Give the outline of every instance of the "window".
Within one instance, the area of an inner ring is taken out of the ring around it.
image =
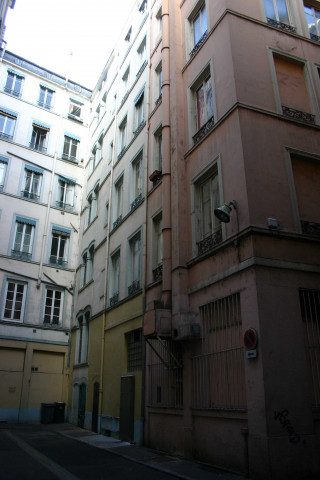
[[[152,267],[153,281],[157,281],[162,279],[162,273],[163,251],[163,245],[162,222],[162,212],[153,219],[152,246]]]
[[[134,126],[134,134],[138,133],[138,132],[144,121],[144,89],[143,91],[139,93],[139,94],[135,100],[135,107]]]
[[[271,25],[279,27],[285,30],[291,31],[295,31],[295,28],[290,26],[290,21],[289,14],[287,6],[287,0],[265,0],[265,6],[267,21]]]
[[[4,109],[0,107],[0,138],[7,140],[12,140],[13,138],[14,130],[16,122],[17,116],[16,114],[6,109]]]
[[[141,43],[137,50],[138,62],[138,69],[137,76],[140,72],[141,67],[144,65],[144,64],[146,60],[146,36]]]
[[[207,30],[207,19],[205,3],[200,9],[193,20],[193,35],[194,45],[197,45],[200,40],[206,34]]]
[[[89,175],[91,174],[98,164],[102,158],[102,149],[103,139],[103,135],[101,135],[101,136],[94,146],[92,150],[92,154],[90,158],[89,169]]]
[[[75,185],[75,181],[65,177],[59,175],[58,180],[57,198],[56,202],[56,206],[65,210],[69,211],[73,210],[74,203]]]
[[[198,255],[199,255],[209,250],[222,241],[222,237],[221,224],[217,217],[214,214],[214,209],[220,205],[219,197],[218,177],[217,172],[213,172],[197,183],[196,188],[196,206],[197,218],[195,227],[197,234]]]
[[[309,33],[312,40],[320,41],[320,8],[318,9],[317,9],[312,6],[305,4],[304,6]]]
[[[83,287],[93,280],[93,272],[94,250],[94,245],[91,245],[89,249],[83,253],[82,258],[80,277],[80,285],[81,289]]]
[[[142,159],[142,155],[140,155],[135,159],[132,164],[132,171],[133,175],[132,180],[132,191],[133,189],[132,195],[133,201],[131,204],[131,209],[133,209],[142,199],[142,188],[143,180]]]
[[[281,105],[279,105],[279,110],[282,110],[283,115],[295,119],[310,123],[315,123],[315,116],[311,113],[313,104],[310,100],[309,91],[307,85],[308,71],[304,63],[283,55],[274,54],[274,64],[277,82],[278,94],[280,98]]]
[[[68,113],[69,118],[70,118],[77,120],[81,120],[81,108],[83,104],[77,100],[70,98],[69,111],[69,115]]]
[[[161,174],[162,170],[162,124],[156,131],[154,135],[154,160],[153,162],[154,166],[154,170]]]
[[[162,29],[162,8],[160,8],[157,13],[155,17],[155,38],[161,33]]]
[[[114,208],[114,212],[113,219],[114,217],[113,227],[115,227],[120,223],[122,219],[123,201],[123,176],[121,176],[121,177],[115,184],[115,197]]]
[[[41,124],[38,121],[37,123],[33,123],[33,128],[31,140],[30,144],[30,148],[41,152],[46,153],[47,149],[47,145],[48,135],[50,129],[47,125]]]
[[[127,135],[127,117],[125,117],[123,121],[121,123],[119,127],[119,154],[121,157],[121,155],[124,151],[126,147]]]
[[[110,289],[110,296],[109,301],[110,307],[119,301],[119,296],[120,274],[120,250],[116,251],[111,257],[111,271],[109,287]]]
[[[5,87],[4,88],[5,92],[15,96],[20,97],[22,89],[23,82],[24,80],[24,76],[15,72],[12,70],[8,70],[7,78]]]
[[[131,38],[132,30],[132,26],[130,26],[130,27],[125,38],[125,41],[129,43]]]
[[[141,286],[141,236],[140,232],[132,238],[129,242],[129,251],[130,255],[129,266],[129,278],[128,295],[131,295],[140,290]]]
[[[31,259],[36,221],[17,216],[16,219],[14,238],[12,253],[13,256],[23,259]]]
[[[142,370],[142,329],[137,329],[126,334],[127,356],[127,371],[132,372]]]
[[[157,106],[160,102],[162,98],[162,63],[161,61],[157,67],[156,66],[155,73],[155,103]]]
[[[47,287],[46,290],[45,300],[44,317],[44,324],[58,325],[62,323],[63,294],[61,290],[54,289]]]
[[[65,229],[61,227],[52,227],[52,237],[51,244],[50,257],[49,261],[51,265],[53,265],[65,267],[68,262],[68,255],[70,236],[70,230]]]
[[[37,168],[30,165],[26,165],[25,168],[24,183],[24,187],[21,193],[21,197],[27,198],[38,201],[40,198],[40,190],[41,182],[43,174],[43,170]]]
[[[303,324],[304,341],[307,359],[308,377],[311,390],[312,405],[316,407],[320,407],[320,339],[319,335],[320,329],[320,290],[300,289],[299,292],[301,315]]]
[[[76,340],[75,353],[75,364],[83,364],[87,363],[88,359],[88,351],[89,329],[90,313],[86,312],[85,314],[78,317],[77,322]]]
[[[110,164],[112,162],[113,156],[113,148],[114,144],[113,141],[112,141],[109,146],[108,164]]]
[[[73,162],[77,161],[77,157],[78,149],[80,141],[80,138],[77,137],[66,133],[64,137],[64,142],[62,158],[68,160],[75,161]]]
[[[129,90],[129,81],[130,71],[130,67],[128,67],[124,74],[122,78],[122,91],[123,97],[125,97]]]
[[[12,280],[8,280],[6,284],[5,297],[4,307],[3,312],[3,316],[4,320],[22,322],[24,313],[26,295],[27,287],[26,283],[18,281]]]
[[[53,108],[52,107],[54,92],[55,91],[43,85],[40,85],[40,93],[38,103],[39,106],[49,109]]]
[[[192,109],[194,113],[194,130],[196,133],[193,137],[194,144],[200,140],[210,131],[214,124],[214,109],[213,90],[212,79],[209,66],[207,67],[199,79],[194,84],[191,89],[192,101]]]
[[[147,0],[143,0],[139,8],[139,12],[141,12],[143,14],[145,11],[147,7]]]
[[[244,365],[243,340],[240,300],[240,294],[236,293],[200,307],[200,315],[202,323],[203,338],[202,343],[202,353],[192,358],[193,378],[193,408],[215,409],[219,408],[230,409],[246,409],[246,395]]]
[[[5,182],[6,174],[8,163],[8,159],[2,156],[0,156],[0,191],[3,191]]]
[[[92,193],[88,196],[87,200],[86,213],[86,227],[88,227],[93,221],[97,216],[98,197],[99,195],[99,185],[97,185]]]

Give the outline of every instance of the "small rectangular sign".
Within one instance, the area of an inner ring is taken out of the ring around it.
[[[254,350],[252,350],[246,351],[246,357],[247,359],[256,358],[257,356],[257,352],[255,348]]]

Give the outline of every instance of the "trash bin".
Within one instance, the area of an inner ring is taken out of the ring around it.
[[[65,403],[63,402],[56,402],[55,406],[54,417],[54,423],[64,423],[65,419]]]
[[[54,422],[55,410],[56,404],[54,403],[42,403],[41,406],[41,423],[45,424],[49,424]]]

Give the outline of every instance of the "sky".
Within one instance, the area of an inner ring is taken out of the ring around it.
[[[5,40],[9,51],[50,70],[61,75],[67,75],[71,80],[75,81],[88,88],[93,89],[135,3],[136,0],[16,0],[14,9],[9,9],[6,20]]]

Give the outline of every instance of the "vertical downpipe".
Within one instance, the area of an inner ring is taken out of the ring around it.
[[[162,5],[162,73],[163,77],[162,86],[162,100],[163,112],[162,135],[163,162],[162,169],[162,187],[163,223],[162,231],[163,239],[163,268],[162,291],[162,297],[164,308],[171,308],[172,292],[172,281],[171,277],[172,263],[172,241],[171,218],[171,137],[170,114],[170,55],[169,32],[169,0],[163,0]]]

